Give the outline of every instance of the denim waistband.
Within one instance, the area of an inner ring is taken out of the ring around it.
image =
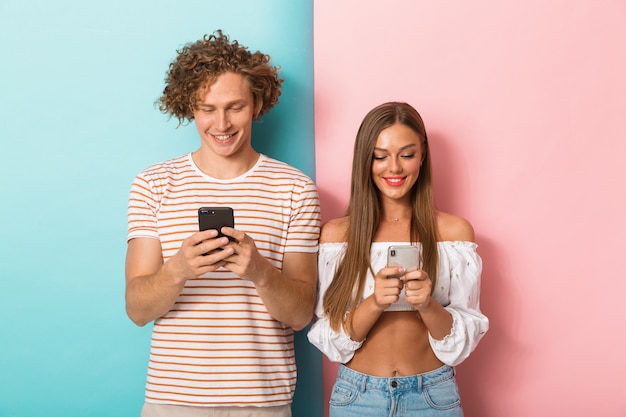
[[[453,367],[446,365],[432,371],[410,376],[396,377],[375,377],[352,370],[344,365],[340,365],[338,372],[338,377],[360,388],[361,391],[371,390],[394,391],[417,390],[419,393],[426,386],[438,383],[454,377],[456,372]]]

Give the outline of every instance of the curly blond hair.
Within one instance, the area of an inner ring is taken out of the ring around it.
[[[167,72],[166,83],[163,93],[157,103],[160,110],[177,118],[180,124],[192,121],[195,106],[200,101],[202,96],[218,76],[226,72],[232,72],[241,74],[248,80],[254,99],[255,112],[254,121],[278,104],[283,80],[278,74],[280,67],[270,65],[270,56],[257,51],[253,53],[234,39],[231,43],[228,36],[223,34],[221,30],[217,30],[214,34],[204,35],[202,39],[186,45],[181,49],[177,51],[177,57],[171,63]]]

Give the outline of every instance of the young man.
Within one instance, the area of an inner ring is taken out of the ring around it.
[[[316,295],[317,252],[320,223],[319,201],[314,183],[299,170],[257,152],[251,145],[251,124],[278,103],[282,82],[268,55],[251,51],[218,31],[181,49],[169,69],[160,109],[184,122],[194,120],[200,137],[200,147],[192,153],[152,166],[139,174],[132,185],[129,202],[129,227],[126,266],[126,307],[129,317],[140,326],[154,321],[145,403],[141,416],[289,416],[296,380],[293,331],[303,329],[312,318]],[[226,237],[217,237],[218,230],[198,231],[198,209],[203,206],[232,207],[236,226],[220,228]]]

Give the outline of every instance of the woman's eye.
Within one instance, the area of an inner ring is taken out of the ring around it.
[[[406,154],[402,155],[402,158],[408,159],[412,159],[415,155],[415,153],[410,153],[412,154]]]
[[[385,156],[381,156],[375,155],[373,157],[374,160],[381,160],[385,159]]]

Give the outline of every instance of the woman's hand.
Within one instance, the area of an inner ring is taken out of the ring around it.
[[[426,309],[430,306],[432,287],[432,282],[428,274],[422,270],[417,270],[406,273],[401,279],[403,281],[405,289],[405,298],[406,302],[412,305],[418,312]]]
[[[400,294],[404,284],[401,279],[404,269],[397,267],[386,267],[379,271],[374,278],[374,301],[376,305],[380,310],[384,310],[399,299]]]

